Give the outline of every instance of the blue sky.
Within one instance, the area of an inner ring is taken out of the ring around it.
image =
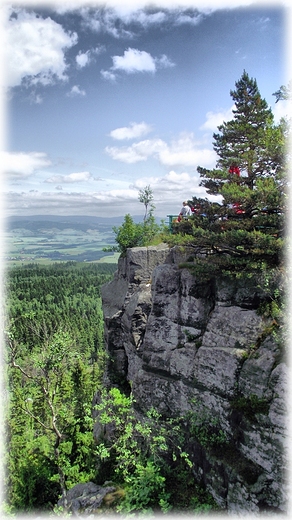
[[[257,80],[260,92],[274,111],[276,121],[288,112],[285,102],[276,103],[273,93],[290,80],[287,73],[287,22],[289,13],[285,3],[269,2],[253,4],[247,1],[224,2],[183,0],[179,3],[168,0],[152,3],[149,9],[143,0],[111,1],[101,3],[64,1],[47,4],[40,2],[9,4],[2,3],[3,46],[4,52],[2,79],[5,88],[4,171],[4,215],[79,215],[112,216],[143,214],[143,209],[138,200],[139,191],[149,184],[153,191],[156,217],[179,213],[183,200],[195,196],[206,197],[205,191],[199,186],[198,166],[215,168],[216,158],[212,145],[212,136],[219,124],[232,118],[232,99],[229,94],[244,71]]]

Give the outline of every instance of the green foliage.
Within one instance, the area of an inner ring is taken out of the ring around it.
[[[116,249],[123,254],[125,253],[128,248],[140,246],[145,246],[149,244],[153,239],[157,235],[158,235],[161,229],[159,225],[156,222],[154,217],[151,213],[144,219],[143,223],[135,223],[130,215],[130,214],[125,215],[123,224],[119,227],[114,227],[113,230],[116,236],[115,239],[118,245]]]
[[[139,201],[144,204],[145,208],[145,215],[144,213],[143,223],[135,223],[130,214],[125,214],[124,221],[121,226],[112,228],[116,236],[115,239],[117,246],[106,248],[107,251],[117,251],[124,255],[127,249],[132,247],[145,246],[149,245],[161,235],[165,231],[165,227],[163,223],[159,226],[156,222],[153,213],[155,207],[153,203],[153,193],[150,185],[139,191]],[[160,238],[158,242],[162,242]]]
[[[71,487],[77,483],[95,479],[95,445],[93,437],[92,398],[101,380],[104,360],[103,343],[103,324],[99,286],[112,278],[113,266],[81,265],[70,263],[49,267],[31,266],[9,269],[5,280],[7,316],[6,351],[7,370],[6,377],[9,399],[6,416],[6,432],[5,439],[7,471],[5,485],[7,507],[14,511],[50,510],[57,501],[61,491]]]
[[[287,311],[287,306],[286,287],[288,287],[288,280],[283,269],[282,271],[274,270],[274,271],[262,273],[261,282],[259,282],[258,287],[265,292],[266,298],[258,307],[258,312],[266,321],[266,327],[263,333],[263,340],[267,335],[272,335],[275,343],[284,351],[288,346],[289,327],[287,322],[289,314]]]
[[[144,204],[145,208],[144,221],[145,221],[148,215],[148,206],[150,206],[150,215],[152,214],[155,208],[154,204],[152,202],[154,197],[153,196],[153,192],[150,186],[150,184],[143,189],[139,191],[139,201]]]
[[[260,398],[254,394],[252,394],[247,397],[243,396],[238,396],[230,402],[232,408],[243,413],[248,419],[254,421],[256,414],[268,414],[269,410],[269,404],[268,400],[264,398]]]
[[[183,448],[186,443],[187,433],[185,429],[185,419],[179,419],[163,418],[154,408],[148,411],[142,422],[134,411],[134,404],[132,396],[126,397],[117,388],[112,388],[107,392],[103,390],[97,409],[100,424],[104,426],[104,440],[98,445],[99,473],[104,476],[104,466],[110,462],[111,468],[110,473],[125,488],[125,495],[117,507],[118,512],[125,514],[161,512],[166,513],[181,508],[190,511],[206,511],[216,508],[213,500],[195,483],[192,471],[192,463],[188,454]]]
[[[218,448],[222,448],[228,444],[228,438],[225,432],[221,429],[219,418],[212,416],[210,412],[199,411],[191,411],[187,413],[187,418],[191,435],[193,435],[199,443],[202,446],[206,449]]]
[[[18,487],[16,477],[27,472],[32,464],[27,449],[29,444],[33,453],[37,451],[38,457],[33,459],[37,471],[44,472],[37,466],[47,460],[51,471],[47,475],[47,488],[49,488],[49,481],[58,483],[63,492],[74,484],[90,479],[94,474],[94,447],[92,431],[91,403],[94,391],[94,383],[91,378],[93,374],[93,367],[83,362],[75,347],[69,334],[60,330],[40,349],[36,348],[29,358],[25,359],[17,344],[10,340],[9,345],[10,384],[12,392],[9,415],[9,425],[11,429],[9,468],[9,477],[12,494],[11,501],[15,501],[13,488]],[[16,446],[21,444],[22,459],[16,451]],[[22,505],[30,509],[31,501],[26,499]],[[29,491],[27,481],[20,478],[22,485]],[[82,402],[76,390],[82,386]],[[28,491],[28,497],[35,494]],[[21,387],[19,383],[19,373],[21,377]],[[13,467],[16,471],[16,476],[12,471]]]
[[[126,493],[118,508],[119,512],[125,513],[138,512],[147,513],[154,511],[169,512],[177,503],[177,491],[180,485],[181,475],[186,475],[193,490],[195,485],[192,473],[192,463],[188,454],[183,448],[186,441],[186,432],[184,428],[184,419],[165,419],[154,409],[149,409],[142,423],[134,410],[132,396],[126,397],[117,388],[113,388],[108,391],[102,390],[100,402],[97,406],[98,418],[100,424],[104,426],[104,439],[97,447],[100,474],[104,476],[104,466],[110,462],[112,470],[115,474],[114,479],[124,486]],[[185,493],[185,489],[182,485],[181,493]],[[173,480],[175,475],[175,484]]]
[[[154,510],[152,508],[158,505],[163,512],[170,511],[171,507],[168,501],[169,497],[165,490],[165,477],[162,477],[160,468],[149,459],[144,465],[138,463],[134,472],[128,480],[127,491],[124,499],[118,507],[118,511],[122,513],[138,512],[145,513],[150,513]]]

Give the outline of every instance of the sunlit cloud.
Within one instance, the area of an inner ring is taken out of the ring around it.
[[[106,147],[105,151],[115,160],[118,160],[129,164],[147,160],[148,157],[155,156],[160,153],[167,145],[163,140],[159,139],[155,139],[153,140],[147,140],[141,141],[132,145],[128,147]]]
[[[105,71],[101,71],[101,73],[105,79],[114,79],[115,75],[115,72],[125,72],[126,74],[141,73],[150,73],[154,74],[158,68],[167,68],[175,66],[175,65],[165,54],[160,57],[154,57],[148,52],[132,48],[127,48],[122,56],[117,55],[112,57],[113,64],[109,70],[109,74]]]
[[[144,122],[139,123],[131,122],[129,126],[127,127],[121,127],[111,131],[109,135],[114,139],[119,140],[127,140],[137,138],[147,134],[152,131],[152,129],[151,125],[147,124]]]
[[[4,50],[5,70],[3,76],[3,80],[6,86],[13,87],[20,85],[24,80],[29,85],[51,85],[57,81],[63,81],[67,80],[66,70],[68,66],[65,59],[65,51],[73,46],[77,43],[78,38],[76,32],[70,33],[65,31],[62,26],[54,21],[49,17],[43,18],[32,12],[31,13],[19,8],[13,9],[6,9],[7,19],[4,23]],[[9,19],[9,14],[14,16]]]
[[[190,134],[182,134],[177,140],[173,140],[170,145],[160,139],[144,140],[127,147],[106,147],[105,152],[115,160],[121,161],[130,164],[142,161],[146,161],[149,157],[156,158],[162,164],[166,166],[174,166],[176,165],[196,167],[200,165],[204,167],[209,167],[213,166],[216,160],[216,153],[211,149],[203,147],[201,143],[196,141],[192,133]]]
[[[206,120],[204,124],[200,127],[201,130],[205,130],[214,132],[217,131],[219,125],[221,125],[224,121],[228,121],[232,120],[234,116],[233,111],[237,107],[233,104],[230,108],[224,111],[221,110],[217,112],[213,112],[211,111],[206,113]]]
[[[148,52],[130,48],[125,51],[123,56],[112,56],[113,63],[112,70],[121,70],[127,73],[142,72],[156,72],[156,67],[155,60]]]
[[[75,172],[77,173],[73,173],[66,175],[54,175],[48,178],[45,182],[48,183],[74,183],[87,182],[93,179],[92,175],[88,172]]]
[[[29,153],[17,152],[19,153],[1,152],[1,158],[2,170],[6,173],[12,178],[24,178],[32,175],[38,170],[51,164],[51,161],[47,157],[46,153],[34,152]]]

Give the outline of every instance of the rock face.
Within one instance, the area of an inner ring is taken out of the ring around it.
[[[153,406],[164,416],[181,416],[192,410],[201,421],[216,423],[217,431],[221,430],[226,441],[224,449],[213,449],[193,438],[191,448],[195,476],[213,496],[218,504],[232,513],[256,513],[263,511],[286,512],[286,489],[287,443],[286,420],[287,414],[285,398],[287,386],[287,366],[283,355],[272,335],[268,335],[270,323],[261,316],[257,309],[266,296],[256,279],[240,280],[221,279],[204,282],[194,277],[188,269],[178,267],[187,254],[163,245],[158,247],[132,248],[120,261],[114,279],[102,288],[106,343],[110,359],[106,373],[106,384],[116,386],[126,392],[132,391],[139,413],[144,413]]]

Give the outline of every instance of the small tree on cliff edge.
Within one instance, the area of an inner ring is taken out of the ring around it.
[[[194,249],[196,267],[215,272],[223,270],[227,272],[231,272],[276,266],[281,263],[284,238],[284,219],[286,195],[285,155],[286,151],[287,124],[283,120],[278,126],[274,125],[272,112],[265,100],[261,98],[256,81],[245,72],[236,84],[236,89],[230,92],[235,104],[234,118],[218,127],[219,133],[213,134],[213,146],[219,157],[215,169],[209,170],[198,166],[198,171],[202,179],[200,185],[205,187],[208,194],[221,196],[219,203],[212,203],[206,199],[193,198],[192,203],[198,211],[190,221],[176,226],[176,230],[185,234],[184,241]]]

